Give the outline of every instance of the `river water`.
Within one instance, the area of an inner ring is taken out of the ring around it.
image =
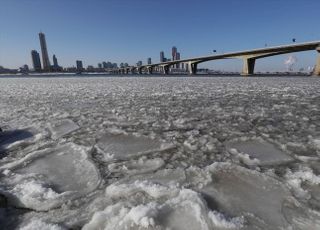
[[[0,127],[4,130],[0,134],[0,224],[6,228],[14,229],[205,229],[320,229],[320,78],[306,77],[152,77],[82,77],[48,77],[0,78]]]

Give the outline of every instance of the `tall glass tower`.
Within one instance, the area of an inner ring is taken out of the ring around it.
[[[34,71],[41,71],[41,64],[40,57],[39,53],[35,50],[33,50],[32,49],[31,54],[33,65]]]
[[[43,69],[46,71],[50,71],[50,64],[47,48],[45,37],[45,34],[41,32],[40,31],[39,36],[40,42],[42,55],[42,59]]]

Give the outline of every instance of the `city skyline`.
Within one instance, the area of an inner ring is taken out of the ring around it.
[[[153,60],[159,60],[159,53],[162,49],[170,59],[172,46],[176,46],[183,54],[183,58],[195,56],[210,55],[214,49],[219,53],[257,48],[267,45],[273,45],[288,44],[292,38],[296,38],[298,42],[319,40],[319,35],[316,31],[317,22],[316,18],[319,2],[311,0],[307,2],[298,0],[287,3],[271,1],[272,3],[249,1],[244,1],[240,3],[236,1],[200,1],[192,7],[174,2],[167,7],[162,16],[157,9],[168,3],[167,1],[156,2],[140,0],[135,3],[128,1],[111,1],[107,4],[100,1],[89,2],[81,1],[75,6],[69,2],[66,3],[61,1],[41,3],[37,0],[31,2],[23,1],[10,1],[4,0],[1,7],[0,22],[1,27],[5,28],[0,38],[0,65],[10,68],[17,68],[25,64],[32,65],[30,50],[41,50],[35,36],[41,30],[46,34],[49,47],[47,56],[58,55],[60,66],[75,66],[75,60],[81,59],[85,67],[90,65],[95,66],[103,60],[107,60],[116,63],[128,63],[132,66],[140,60],[146,61],[149,56]],[[257,62],[257,69],[284,70],[284,59],[290,55],[277,56]],[[216,69],[239,70],[241,63],[236,60],[209,62],[202,65]],[[296,54],[298,62],[297,67],[306,67],[314,64],[315,52],[304,52]],[[134,17],[139,21],[139,27],[131,23]],[[263,14],[264,18],[255,17],[255,21],[249,19],[258,14]],[[106,20],[110,23],[105,26],[96,24]],[[43,12],[40,10],[49,6],[52,10]],[[54,10],[62,7],[62,2],[64,6],[60,11]],[[17,20],[21,16],[26,20]],[[87,12],[90,17],[83,17]],[[19,30],[12,30],[18,26]],[[223,17],[222,11],[227,17]],[[170,27],[166,25],[174,25]]]

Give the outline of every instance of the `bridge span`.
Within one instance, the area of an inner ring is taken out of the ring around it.
[[[155,69],[156,69],[164,74],[169,74],[171,66],[181,63],[185,63],[187,65],[189,74],[193,75],[197,73],[197,67],[199,63],[216,60],[225,59],[231,59],[235,58],[243,60],[243,64],[242,75],[247,76],[254,74],[254,69],[256,60],[259,59],[272,56],[290,53],[306,51],[315,50],[318,54],[313,75],[320,76],[320,41],[313,41],[315,42],[310,42],[294,44],[278,46],[242,51],[226,53],[222,54],[206,56],[164,62],[139,66],[132,66],[121,68],[116,72],[119,73],[126,74],[136,72],[140,75],[143,71],[152,74]]]

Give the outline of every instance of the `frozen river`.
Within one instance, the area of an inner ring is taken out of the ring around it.
[[[286,229],[320,229],[320,78],[295,77],[261,78],[228,77],[196,78],[177,77],[125,78],[107,77],[27,78],[0,78],[0,135],[0,229],[7,229],[143,229]]]

